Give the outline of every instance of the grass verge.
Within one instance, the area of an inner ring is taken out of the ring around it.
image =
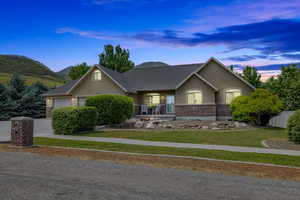
[[[206,158],[218,159],[225,160],[240,161],[262,163],[290,166],[300,167],[300,157],[298,156],[279,155],[271,154],[247,153],[216,150],[194,149],[163,147],[146,146],[138,145],[133,145],[114,143],[83,141],[68,140],[47,138],[35,138],[33,142],[37,145],[56,146],[65,147],[82,148],[91,149],[112,151],[127,152],[135,153],[156,154],[162,154],[184,156],[190,156]]]
[[[174,142],[185,143],[204,144],[227,145],[237,146],[258,147],[264,147],[261,143],[261,141],[273,138],[287,138],[287,133],[286,135],[285,129],[273,128],[256,128],[258,129],[244,130],[210,131],[201,130],[197,131],[178,130],[174,131],[125,131],[121,130],[115,131],[105,131],[80,134],[80,136],[97,137],[121,138],[130,139],[134,139],[152,141],[161,141]]]

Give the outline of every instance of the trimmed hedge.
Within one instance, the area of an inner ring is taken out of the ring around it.
[[[99,96],[88,97],[86,101],[86,106],[92,106],[97,108],[98,116],[97,124],[101,125],[106,124],[112,125],[113,124],[118,124],[123,122],[127,119],[131,118],[133,114],[133,110],[134,108],[133,103],[133,99],[129,97],[125,96],[117,95],[97,95]]]
[[[288,135],[290,140],[297,143],[300,143],[300,110],[297,110],[293,115],[289,117],[288,121],[287,128]]]
[[[52,126],[54,130],[54,133],[60,135],[68,135],[75,134],[82,131],[86,131],[93,130],[94,126],[96,125],[97,117],[97,112],[96,108],[83,106],[84,107],[66,107],[55,109],[52,114]]]

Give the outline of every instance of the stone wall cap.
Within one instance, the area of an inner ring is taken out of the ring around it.
[[[12,120],[17,121],[28,120],[33,120],[33,118],[27,117],[13,117],[15,118],[11,118],[11,121],[14,121]]]

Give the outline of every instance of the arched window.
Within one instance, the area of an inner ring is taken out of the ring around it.
[[[202,92],[199,90],[191,90],[187,92],[187,103],[190,104],[201,104],[203,103]]]
[[[230,104],[234,98],[239,97],[237,96],[241,96],[241,90],[237,89],[227,89],[225,92],[225,100],[226,104]]]
[[[97,81],[102,79],[102,75],[100,70],[95,70],[93,73],[93,80]]]

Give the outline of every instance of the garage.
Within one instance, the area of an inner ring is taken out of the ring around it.
[[[58,99],[54,99],[54,108],[58,108],[63,107],[71,106],[71,102],[70,98],[56,98]]]
[[[85,106],[86,98],[87,97],[79,97],[78,100],[78,105],[81,106]]]

